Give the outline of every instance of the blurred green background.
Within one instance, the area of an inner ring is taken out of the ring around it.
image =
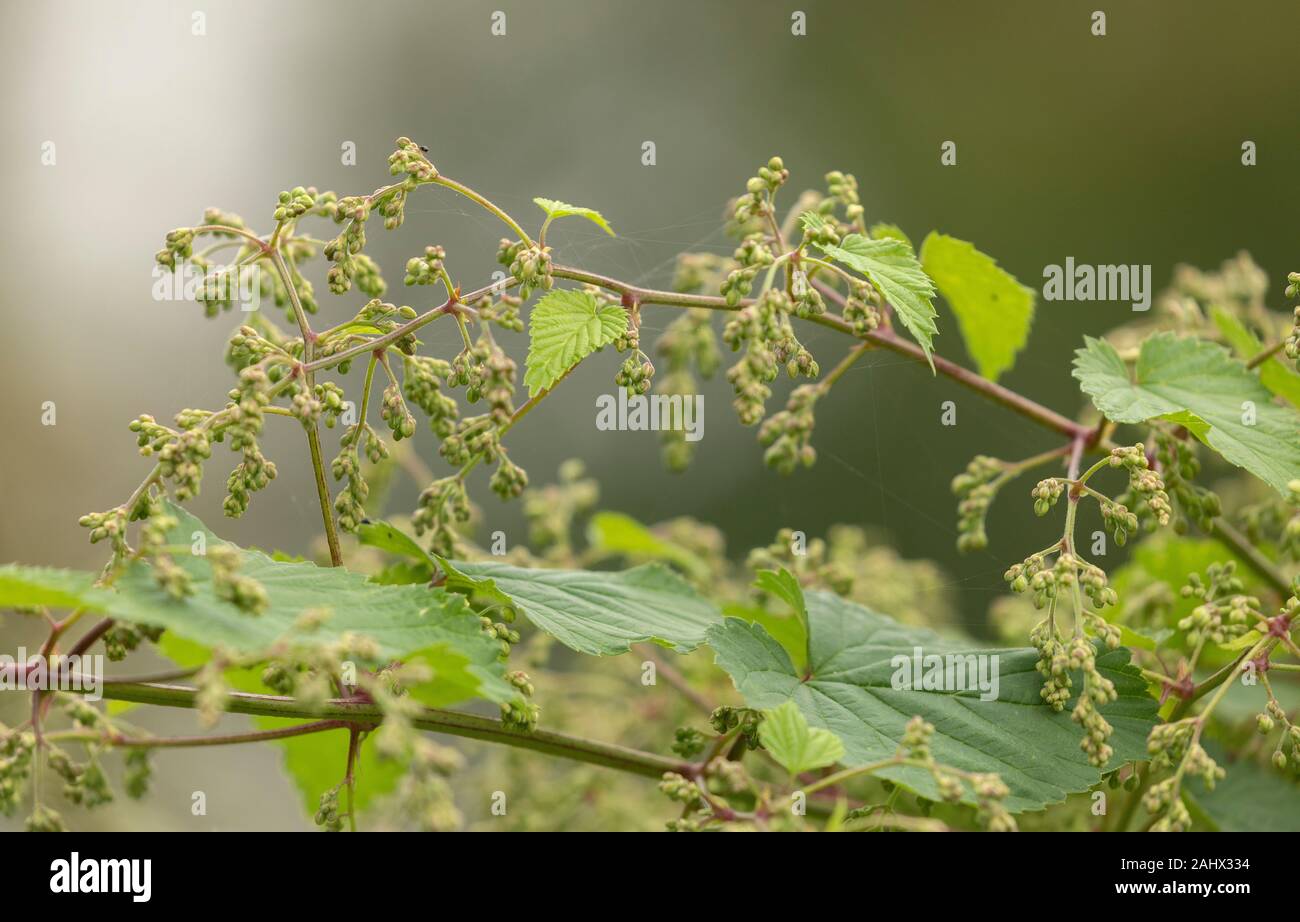
[[[303,183],[358,194],[384,183],[393,138],[404,133],[427,145],[439,170],[473,186],[535,228],[535,194],[600,208],[620,235],[613,240],[586,226],[558,226],[552,241],[561,260],[649,285],[666,286],[682,249],[731,251],[720,230],[723,204],[772,153],[784,156],[796,192],[835,168],[856,174],[869,221],[894,221],[918,241],[932,228],[970,240],[1035,289],[1047,263],[1151,263],[1157,289],[1180,261],[1210,268],[1244,248],[1270,273],[1276,308],[1286,271],[1299,268],[1294,211],[1300,162],[1295,110],[1300,78],[1287,42],[1300,32],[1300,4],[1278,2],[777,2],[509,0],[438,2],[5,2],[0,7],[1,171],[8,215],[1,257],[4,332],[0,340],[0,477],[6,488],[0,559],[97,569],[105,555],[87,543],[77,516],[120,503],[148,470],[125,426],[134,415],[220,405],[231,378],[220,357],[236,316],[205,321],[200,308],[150,298],[152,256],[169,228],[195,223],[207,205],[234,211],[265,231],[278,191]],[[1053,437],[896,355],[869,355],[841,381],[817,414],[818,467],[785,479],[763,467],[754,432],[737,425],[721,375],[706,387],[706,433],[690,471],[674,476],[659,466],[657,434],[596,431],[593,397],[613,389],[614,354],[594,358],[510,436],[513,455],[541,485],[567,456],[582,455],[602,485],[603,505],[651,522],[686,513],[721,526],[735,558],[787,525],[817,536],[838,521],[881,530],[903,556],[935,558],[950,576],[955,620],[978,633],[1004,568],[1059,526],[1034,519],[1019,484],[993,508],[989,551],[957,557],[950,480],[979,451],[1015,458],[1054,446]],[[401,265],[428,243],[444,244],[454,276],[471,288],[489,279],[501,226],[446,190],[420,190],[397,233],[371,228],[369,249],[391,280],[387,299],[427,309],[429,289],[401,289]],[[226,452],[219,448],[195,511],[229,539],[307,553],[320,524],[301,435],[271,426],[265,445],[281,476],[238,523],[220,519]],[[1003,382],[1069,415],[1082,406],[1068,364],[1084,333],[1098,334],[1133,317],[1126,304],[1040,303],[1029,347]],[[279,826],[303,822],[279,779],[240,797],[248,809],[211,825]],[[231,786],[277,755],[251,749],[206,770]],[[475,485],[490,528],[521,535],[519,512],[488,495],[485,476]],[[328,295],[318,264],[311,275],[329,323],[351,316],[365,297]],[[192,827],[191,817],[156,797],[142,825]],[[818,330],[805,341],[826,368],[846,349],[837,334]],[[965,361],[955,324],[941,305],[939,352]],[[435,325],[423,337],[447,358],[458,349],[454,328]],[[666,308],[647,311],[645,342],[672,317]],[[425,429],[416,447],[434,469],[444,468]],[[940,426],[940,403],[957,401],[958,426]],[[201,774],[211,756],[166,753]],[[1257,142],[1259,165],[1240,165],[1242,141]],[[394,508],[412,508],[418,488],[401,484]],[[956,141],[958,165],[941,167],[939,145]],[[808,35],[791,36],[791,11],[807,12]],[[0,621],[6,649],[32,639]],[[507,12],[507,35],[490,35],[491,11]],[[1107,12],[1107,35],[1091,35],[1091,12]],[[56,402],[57,426],[41,425],[42,402]],[[356,142],[357,165],[340,164],[343,142]],[[656,142],[657,165],[641,165],[644,140]],[[190,34],[194,9],[206,14],[206,36]],[[192,726],[192,717],[176,714],[150,726]],[[44,142],[56,143],[56,166],[41,165]],[[508,345],[522,365],[524,337]]]

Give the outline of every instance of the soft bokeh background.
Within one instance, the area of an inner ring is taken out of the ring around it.
[[[0,480],[5,490],[0,559],[95,569],[105,556],[87,544],[77,516],[119,503],[147,472],[125,423],[143,411],[165,419],[182,407],[219,405],[230,382],[220,351],[236,317],[207,321],[196,306],[152,301],[150,266],[165,233],[218,204],[265,230],[278,191],[302,183],[357,194],[383,184],[392,138],[405,133],[429,146],[435,164],[536,226],[535,194],[599,207],[620,233],[613,241],[586,226],[558,227],[553,241],[565,261],[648,284],[667,285],[674,255],[685,248],[731,250],[719,229],[722,204],[769,155],[781,153],[801,189],[833,167],[856,173],[869,219],[894,221],[918,240],[932,227],[972,241],[1032,287],[1051,262],[1150,263],[1159,288],[1179,261],[1210,267],[1246,248],[1278,283],[1298,264],[1294,210],[1300,162],[1295,105],[1300,79],[1290,47],[1300,26],[1300,4],[1279,2],[778,2],[508,0],[439,2],[4,2],[0,9],[0,171],[7,208],[0,259]],[[977,451],[1017,458],[1053,445],[1049,435],[908,362],[885,353],[862,360],[818,411],[818,467],[787,479],[763,469],[753,432],[736,424],[723,380],[706,388],[706,435],[691,471],[673,476],[656,464],[656,434],[597,432],[592,398],[612,388],[613,355],[591,361],[510,436],[512,452],[542,484],[564,458],[580,454],[603,485],[603,505],[649,521],[688,513],[722,526],[736,557],[787,525],[816,536],[838,521],[881,529],[904,556],[936,558],[950,576],[955,619],[977,633],[1004,567],[1058,526],[1032,519],[1028,502],[1001,501],[991,514],[989,551],[957,558],[950,479]],[[470,288],[489,277],[500,226],[446,190],[421,190],[397,234],[372,227],[370,251],[388,271],[391,299],[429,307],[428,289],[401,290],[400,265],[429,242],[447,246],[453,271]],[[263,747],[223,757],[166,753],[191,774],[131,814],[135,826],[193,828],[186,792],[200,786],[240,797],[239,811],[219,811],[206,825],[273,827],[303,823],[284,782],[246,787],[277,755]],[[320,528],[302,437],[288,426],[265,442],[282,475],[242,522],[220,521],[223,450],[194,509],[230,539],[305,553]],[[1030,347],[1004,381],[1071,415],[1081,404],[1068,370],[1073,347],[1132,316],[1125,304],[1040,303]],[[363,303],[360,292],[334,298],[314,274],[325,317],[337,322]],[[478,483],[493,528],[518,529],[517,510],[499,505]],[[845,345],[823,330],[807,339],[825,368]],[[964,360],[954,323],[943,314],[939,351]],[[454,354],[455,329],[430,327],[423,338]],[[959,425],[940,427],[939,404],[957,400]],[[939,166],[941,141],[958,142],[958,166]],[[791,10],[808,12],[808,36],[790,36]],[[4,649],[35,637],[1,622]],[[152,727],[192,727],[189,714],[161,715]],[[1108,35],[1090,34],[1091,10],[1107,11]],[[1240,144],[1257,142],[1259,166],[1240,165]],[[507,36],[489,34],[494,9],[508,13]],[[42,401],[57,403],[57,426],[41,426]],[[657,143],[658,165],[641,165],[642,141]],[[340,144],[356,142],[357,166],[341,165]],[[646,330],[662,329],[670,312],[648,311]],[[206,36],[191,35],[193,10],[206,13]],[[41,165],[43,142],[56,143],[57,166]],[[427,436],[417,446],[430,465],[441,466]],[[396,505],[410,507],[417,488],[403,484]]]

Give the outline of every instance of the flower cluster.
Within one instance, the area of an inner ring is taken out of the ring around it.
[[[395,442],[406,438],[410,438],[414,434],[416,422],[413,416],[408,409],[402,395],[402,389],[394,379],[385,389],[382,396],[381,417],[388,426]]]
[[[21,802],[24,785],[30,777],[35,740],[33,732],[13,730],[0,737],[0,814],[11,817]]]
[[[139,540],[142,556],[148,556],[151,563],[151,571],[156,583],[172,597],[179,600],[193,593],[192,577],[189,572],[176,563],[167,548],[169,535],[179,524],[179,519],[165,513],[160,503],[151,502],[149,516],[141,527],[139,534]]]
[[[537,244],[528,245],[521,241],[511,241],[502,237],[498,246],[497,260],[499,264],[506,267],[510,274],[520,285],[519,296],[526,300],[533,291],[537,289],[548,291],[553,287],[554,281],[551,271],[551,249]]]
[[[958,532],[957,549],[963,552],[982,549],[988,546],[986,527],[987,513],[1005,479],[1006,464],[998,459],[983,455],[977,455],[968,464],[964,472],[956,476],[951,483],[951,490],[959,498],[958,511]]]
[[[264,457],[258,439],[264,423],[264,409],[270,402],[270,381],[262,365],[251,365],[240,371],[238,386],[230,391],[231,404],[228,410],[228,422],[215,434],[218,441],[230,436],[230,450],[242,452],[242,460],[232,471],[227,480],[227,495],[222,506],[226,515],[233,518],[241,516],[247,509],[251,493],[265,488],[277,473],[275,464]]]
[[[355,281],[361,291],[372,298],[381,298],[387,286],[376,263],[362,252],[366,243],[365,224],[371,214],[372,200],[364,196],[349,196],[338,200],[329,212],[337,223],[348,222],[341,232],[322,249],[325,259],[335,264],[327,271],[327,282],[331,293],[345,294]]]
[[[1138,516],[1148,515],[1159,525],[1169,524],[1173,511],[1161,475],[1151,468],[1143,445],[1139,443],[1132,446],[1113,449],[1109,458],[1110,467],[1125,469],[1129,476],[1128,490],[1120,498],[1121,503],[1127,507],[1138,510]],[[1164,470],[1171,470],[1166,464]]]
[[[1071,590],[1076,585],[1083,589],[1097,608],[1117,603],[1117,594],[1109,586],[1105,571],[1071,552],[1061,551],[1049,566],[1048,557],[1059,548],[1055,546],[1045,551],[1036,553],[1009,568],[1003,575],[1014,593],[1031,593],[1035,606],[1040,609],[1056,601],[1062,590]]]
[[[429,547],[434,554],[453,557],[464,544],[458,532],[458,526],[471,520],[472,510],[461,478],[457,476],[448,476],[435,481],[420,494],[417,508],[412,518],[412,525],[418,535],[430,534]]]
[[[897,758],[921,764],[928,769],[939,790],[942,799],[950,803],[957,803],[965,797],[967,784],[976,799],[977,818],[990,832],[1015,832],[1018,825],[1003,803],[1011,791],[997,774],[963,772],[940,763],[935,758],[930,744],[936,728],[919,716],[913,716],[907,723],[897,751]]]
[[[1236,574],[1235,560],[1222,563],[1210,564],[1205,580],[1197,573],[1189,574],[1189,583],[1180,590],[1183,597],[1200,599],[1201,603],[1194,608],[1190,614],[1178,622],[1179,629],[1186,632],[1188,642],[1193,648],[1206,641],[1222,645],[1246,632],[1263,618],[1257,597],[1243,595],[1244,583]]]
[[[428,149],[404,136],[396,139],[396,150],[389,156],[388,161],[391,176],[406,174],[409,178],[418,182],[426,182],[438,177],[438,171],[427,157]]]
[[[488,294],[473,304],[481,320],[495,324],[502,329],[514,332],[523,332],[525,328],[520,312],[524,300],[519,296],[506,293],[500,295],[495,302]]]
[[[796,337],[789,318],[794,303],[785,291],[773,289],[766,292],[754,303],[737,312],[724,328],[723,339],[734,352],[745,347],[745,355],[727,371],[727,377],[736,394],[733,404],[743,425],[755,425],[765,416],[767,399],[771,394],[769,384],[775,380],[780,366],[784,365],[790,377],[802,376],[813,379],[821,373],[818,364]]]
[[[718,371],[721,361],[710,310],[695,308],[676,316],[656,341],[654,349],[661,358],[665,371],[655,380],[654,393],[691,399],[699,390],[696,372],[704,379],[710,379]],[[682,429],[666,429],[661,434],[664,462],[670,470],[681,471],[687,467],[693,454],[693,443],[687,441]]]
[[[239,552],[232,544],[216,544],[207,548],[206,557],[211,569],[214,592],[220,598],[230,602],[248,614],[261,614],[270,603],[265,589],[260,582],[240,572],[241,562]]]
[[[802,385],[794,389],[789,396],[785,409],[775,414],[763,422],[758,434],[759,442],[766,447],[764,462],[783,474],[790,475],[800,464],[810,468],[816,461],[816,451],[810,442],[815,423],[814,408],[817,401],[824,391],[817,385]]]
[[[408,356],[404,358],[403,391],[406,398],[420,408],[429,419],[430,427],[439,438],[446,438],[453,430],[460,411],[456,401],[442,392],[442,387],[447,384],[452,372],[452,365],[445,360],[421,356]]]
[[[299,186],[290,191],[283,191],[279,193],[277,206],[273,214],[273,220],[282,223],[293,222],[317,206],[315,190],[310,191],[304,187]]]
[[[404,285],[431,285],[437,283],[443,277],[446,251],[442,246],[432,245],[426,247],[423,256],[415,257],[408,260],[404,280]]]
[[[1148,750],[1153,771],[1165,768],[1176,769],[1173,775],[1151,785],[1143,795],[1143,807],[1156,818],[1151,827],[1152,831],[1184,831],[1191,827],[1191,817],[1181,797],[1181,781],[1188,775],[1200,777],[1210,790],[1227,774],[1201,746],[1200,739],[1203,717],[1194,717],[1154,726],[1148,737]]]
[[[361,453],[363,449],[367,460],[372,464],[378,464],[389,456],[388,448],[375,430],[362,420],[345,431],[340,441],[341,451],[333,460],[330,468],[335,481],[347,479],[347,487],[334,499],[339,527],[346,531],[355,531],[365,517],[365,503],[369,495],[369,486],[363,475],[361,467]]]
[[[1178,431],[1162,427],[1155,430],[1156,459],[1159,464],[1165,492],[1177,502],[1181,515],[1174,520],[1174,527],[1180,533],[1186,531],[1187,526],[1182,516],[1192,521],[1204,531],[1210,530],[1213,520],[1221,514],[1221,503],[1218,495],[1193,482],[1200,469],[1194,441]],[[1142,503],[1146,498],[1138,489],[1132,489],[1129,493],[1137,498],[1141,509],[1149,509],[1152,517],[1164,524],[1165,520],[1160,518],[1162,507],[1167,516],[1173,513],[1165,497],[1164,507]]]

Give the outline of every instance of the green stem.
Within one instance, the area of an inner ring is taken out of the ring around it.
[[[1084,437],[1090,445],[1096,440],[1098,430],[1074,421],[951,361],[934,354],[932,358],[935,371],[995,402],[1047,428],[1072,438]],[[551,268],[553,276],[596,285],[633,298],[639,302],[691,308],[696,307],[735,312],[754,303],[752,299],[742,299],[733,305],[718,296],[687,294],[644,288],[604,276],[567,266],[556,265]],[[859,338],[928,366],[930,361],[920,347],[899,337],[892,330],[875,330],[867,333]],[[827,313],[811,318],[811,322],[857,337],[852,327],[840,317]]]
[[[98,742],[117,747],[140,748],[189,748],[265,742],[317,733],[335,729],[353,727],[351,723],[341,720],[321,720],[288,727],[243,733],[207,736],[158,737],[129,737],[116,733],[71,730],[48,734],[46,738],[52,741]]]
[[[1285,341],[1280,341],[1258,353],[1249,360],[1246,364],[1247,369],[1253,369],[1261,365],[1274,355],[1283,350],[1286,344]]]
[[[514,730],[494,719],[447,710],[424,708],[413,717],[412,724],[420,729],[466,738],[498,743],[648,777],[658,777],[667,772],[676,772],[688,775],[695,770],[691,763],[610,743],[592,740],[553,731],[537,730],[527,733]],[[249,715],[338,721],[352,725],[373,725],[382,722],[383,712],[374,703],[336,698],[317,708],[287,697],[231,692],[224,703],[225,711]],[[106,699],[169,707],[192,708],[196,706],[197,689],[164,685],[107,685],[102,691]]]
[[[534,243],[529,236],[510,215],[480,194],[474,190],[446,176],[439,175],[428,181],[453,190],[475,202],[493,214],[509,226],[519,239],[531,247]]]
[[[823,395],[828,392],[835,382],[847,372],[865,352],[874,347],[868,342],[863,342],[853,348],[818,384],[818,390]]]
[[[324,521],[327,541],[332,566],[337,567],[343,565],[343,559],[340,541],[333,519],[330,494],[325,475],[324,462],[318,428],[313,421],[307,428],[307,434],[316,487]]]
[[[344,781],[346,788],[346,809],[350,831],[355,833],[357,829],[355,803],[355,770],[361,742],[361,730],[352,725],[349,731],[349,742],[346,760],[346,771]]]
[[[307,420],[305,425],[319,502],[332,566],[337,567],[343,564],[341,545],[335,525],[330,494],[326,479],[318,426],[315,420]],[[314,357],[314,336],[299,297],[296,285],[279,250],[272,249],[271,254],[273,262],[289,297],[304,343],[303,385],[310,394],[314,385],[314,373],[307,369]]]

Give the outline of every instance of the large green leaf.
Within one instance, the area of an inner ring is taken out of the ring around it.
[[[993,381],[1013,366],[1017,354],[1027,342],[1034,313],[1035,293],[997,265],[996,261],[978,250],[969,242],[932,231],[924,241],[921,250],[921,265],[951,307],[968,350],[981,375]]]
[[[627,312],[619,305],[604,302],[587,292],[572,290],[554,290],[532,308],[529,323],[530,346],[526,361],[527,367],[524,379],[531,398],[549,388],[583,358],[610,343],[625,332],[627,327]]]
[[[1133,380],[1116,350],[1104,340],[1086,338],[1086,347],[1077,351],[1073,373],[1100,411],[1116,423],[1136,423],[1157,418],[1179,423],[1233,464],[1246,469],[1286,495],[1288,481],[1300,477],[1300,416],[1292,409],[1277,406],[1263,384],[1221,346],[1191,337],[1181,338],[1171,333],[1157,333],[1142,342]],[[1253,423],[1246,421],[1248,408],[1254,415]]]
[[[1265,348],[1256,336],[1238,317],[1216,306],[1212,312],[1213,320],[1236,355],[1243,360],[1251,360]],[[1283,362],[1279,357],[1272,357],[1263,362],[1259,367],[1260,380],[1270,392],[1287,400],[1293,405],[1300,406],[1300,375],[1290,363]]]
[[[938,761],[968,771],[997,772],[1012,791],[1006,805],[1014,812],[1037,809],[1097,784],[1101,774],[1087,762],[1079,744],[1082,732],[1066,712],[1053,712],[1040,698],[1042,679],[1035,669],[1037,654],[1033,649],[991,650],[963,649],[926,629],[910,628],[826,592],[805,592],[811,632],[809,669],[797,672],[787,652],[759,625],[731,617],[709,629],[708,642],[749,706],[767,711],[793,700],[812,727],[828,729],[844,743],[846,766],[866,764],[894,756],[909,718],[919,715],[934,725],[933,752]],[[1138,670],[1128,664],[1129,652],[1123,648],[1097,656],[1098,669],[1114,682],[1120,698],[1102,710],[1114,728],[1112,769],[1125,761],[1145,758],[1147,734],[1155,721],[1156,707]],[[911,658],[919,647],[923,655],[998,656],[998,695],[983,701],[979,689],[936,691],[894,687],[895,657]],[[878,773],[925,796],[938,799],[939,793],[928,771],[895,765]]]
[[[873,240],[859,234],[850,234],[841,239],[839,246],[818,245],[828,256],[867,277],[872,284],[893,307],[897,316],[920,345],[932,367],[933,337],[937,334],[936,313],[933,305],[934,285],[917,260],[909,243],[891,236]]]
[[[247,613],[215,595],[210,567],[204,557],[190,552],[200,534],[207,549],[226,544],[186,510],[168,503],[167,510],[178,522],[165,538],[177,564],[191,574],[193,595],[177,600],[157,585],[147,563],[132,561],[108,591],[92,587],[90,576],[36,568],[5,567],[3,571],[11,586],[22,584],[45,593],[60,593],[61,605],[82,606],[124,621],[166,628],[180,637],[208,647],[220,647],[237,654],[258,654],[280,641],[306,646],[330,644],[349,634],[372,640],[383,658],[423,659],[438,671],[438,681],[462,700],[479,695],[503,703],[519,696],[504,679],[505,667],[499,657],[499,646],[482,631],[480,621],[460,595],[423,586],[380,586],[342,568],[321,568],[311,563],[278,562],[260,551],[238,549],[241,574],[262,583],[270,604],[260,616]],[[308,611],[325,613],[324,622],[310,631],[299,628],[298,619]]]
[[[522,568],[495,562],[441,561],[449,588],[472,590],[521,611],[533,623],[579,653],[609,655],[626,652],[632,643],[652,640],[681,652],[690,652],[704,641],[705,631],[721,617],[713,605],[694,591],[680,576],[660,564],[650,564],[619,572]]]

